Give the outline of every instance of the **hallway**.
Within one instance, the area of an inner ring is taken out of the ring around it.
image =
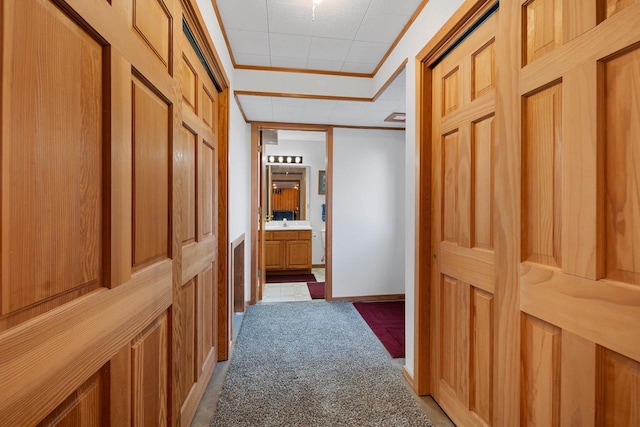
[[[355,425],[416,426],[429,425],[427,419],[435,426],[454,426],[433,400],[416,396],[402,378],[401,370],[405,360],[391,358],[350,303],[316,301],[299,303],[260,304],[249,309],[245,316],[231,361],[219,365],[213,376],[191,426],[207,426],[214,420],[213,425],[240,426],[283,425]]]

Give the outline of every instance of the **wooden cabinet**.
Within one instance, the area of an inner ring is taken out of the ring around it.
[[[271,271],[286,272],[290,271],[299,272],[302,270],[310,271],[312,267],[311,254],[311,230],[287,230],[285,231],[269,231],[265,233],[265,267],[267,271]]]

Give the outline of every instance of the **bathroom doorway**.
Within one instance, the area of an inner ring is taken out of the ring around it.
[[[253,236],[251,240],[252,252],[251,303],[289,301],[301,301],[320,298],[331,300],[331,178],[332,128],[324,126],[254,124],[252,130],[253,147],[252,160],[252,211]]]

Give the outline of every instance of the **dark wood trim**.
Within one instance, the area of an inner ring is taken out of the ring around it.
[[[326,187],[325,202],[326,206],[325,219],[325,269],[325,300],[329,301],[333,300],[332,291],[332,240],[333,218],[333,155],[334,149],[333,128],[329,127],[326,132],[326,153],[327,157],[326,172]]]
[[[238,98],[237,94],[234,93],[234,97],[236,104],[238,107],[245,122],[246,123],[250,123],[246,116],[239,99]]]
[[[417,18],[425,7],[429,0],[422,0],[422,1],[396,38],[387,51],[372,73],[374,77],[396,47]]]
[[[250,286],[251,290],[249,304],[254,306],[258,301],[258,288],[260,285],[260,279],[258,276],[258,259],[259,231],[260,216],[259,212],[261,203],[259,197],[260,191],[259,187],[260,183],[259,168],[259,126],[256,124],[252,124],[251,131],[251,210],[251,224],[250,228],[251,238],[251,254],[250,258],[251,268]]]
[[[362,296],[340,297],[333,297],[332,300],[335,301],[361,302],[372,301],[390,301],[405,300],[405,294],[390,294],[386,295],[380,295]],[[326,284],[325,286],[325,295],[326,293]]]
[[[372,73],[362,73],[346,72],[322,70],[306,69],[300,69],[284,67],[270,67],[264,66],[242,65],[234,64],[234,68],[238,69],[273,72],[284,72],[304,74],[312,74],[329,75],[345,77],[352,77],[371,78],[375,75]]]
[[[293,93],[273,92],[253,91],[237,90],[233,92],[237,96],[252,96],[275,97],[281,97],[303,99],[335,100],[347,101],[368,102],[373,101],[373,98],[363,97],[336,96],[334,95],[323,95],[307,94]]]
[[[228,360],[233,334],[231,318],[233,311],[231,307],[228,262],[229,257],[228,248],[228,185],[229,167],[228,160],[229,144],[228,137],[229,115],[229,89],[227,88],[218,94],[218,148],[217,152],[218,164],[217,186],[218,202],[218,250],[216,258],[217,263],[218,313],[218,360]]]
[[[464,32],[473,25],[476,19],[494,4],[496,0],[467,0],[462,5],[427,44],[416,57],[416,150],[415,155],[417,173],[415,195],[416,199],[415,246],[414,309],[414,368],[412,386],[417,395],[430,394],[436,377],[435,366],[432,362],[431,351],[437,343],[433,342],[431,326],[432,303],[431,298],[431,245],[431,193],[432,155],[431,150],[432,76],[431,67],[449,47],[453,45]]]

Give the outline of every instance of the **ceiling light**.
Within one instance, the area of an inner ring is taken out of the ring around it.
[[[383,121],[387,122],[404,123],[406,122],[406,113],[396,112],[395,112],[391,114]]]
[[[315,18],[316,6],[320,4],[321,0],[312,0],[313,7],[312,8],[312,20],[315,21]]]

